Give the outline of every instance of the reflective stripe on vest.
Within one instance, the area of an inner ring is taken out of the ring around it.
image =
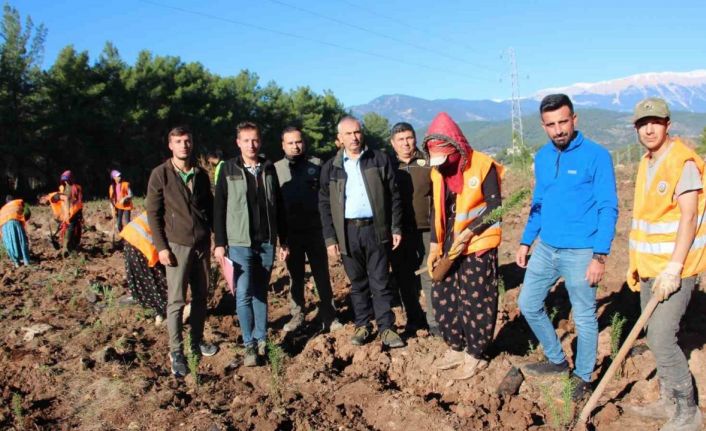
[[[143,212],[142,214],[126,225],[120,233],[120,236],[131,245],[140,251],[146,258],[150,267],[154,267],[159,261],[159,256],[153,241],[152,234],[148,222],[146,213]]]
[[[23,200],[17,199],[9,202],[3,206],[0,210],[0,227],[6,223],[11,220],[16,220],[20,222],[24,225],[25,221],[24,214],[24,205]]]
[[[693,161],[701,175],[702,184],[706,184],[705,167],[704,161],[692,150],[677,139],[673,139],[648,188],[646,186],[648,156],[643,157],[639,165],[635,188],[635,197],[634,216],[629,237],[630,273],[635,272],[642,278],[652,278],[658,276],[669,261],[675,249],[681,214],[677,201],[674,197],[675,190],[683,171],[684,164],[688,161]],[[703,191],[698,191],[697,216],[695,238],[686,258],[682,272],[682,277],[693,276],[706,269],[706,260],[705,255],[706,241],[706,202]]]
[[[503,175],[505,169],[489,157],[482,153],[473,151],[470,166],[467,166],[463,173],[464,180],[462,192],[456,195],[456,212],[453,229],[456,236],[485,212],[487,208],[482,191],[482,184],[491,167],[495,166],[499,182]],[[431,171],[434,211],[434,227],[437,239],[441,243],[445,237],[446,228],[441,209],[443,204],[442,190],[443,178],[436,168]],[[463,254],[468,255],[475,252],[497,247],[501,240],[501,231],[500,222],[490,225],[482,234],[473,236]],[[443,252],[442,247],[438,247],[439,253]]]

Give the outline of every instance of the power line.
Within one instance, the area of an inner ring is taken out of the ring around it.
[[[458,40],[448,38],[440,34],[428,29],[422,29],[412,26],[407,23],[396,18],[381,14],[369,8],[354,3],[347,0],[338,0],[338,1],[366,12],[373,16],[384,19],[397,24],[406,29],[411,29],[423,34],[432,36],[445,42],[459,45],[465,49],[474,52],[479,53],[481,52],[465,43]],[[478,68],[497,73],[500,71],[475,63],[469,63]]]
[[[298,6],[279,0],[269,0],[270,2],[284,6],[302,12],[307,13],[316,17],[333,22],[337,24],[342,25],[386,39],[424,51],[431,53],[478,68],[488,70],[492,72],[497,72],[484,66],[469,62],[463,58],[455,56],[420,45],[408,41],[357,25],[325,15],[315,11]]]
[[[150,0],[138,0],[140,1],[155,6],[209,19],[237,25],[292,38],[303,40],[314,43],[361,54],[410,66],[418,67],[448,75],[454,75],[473,80],[490,81],[490,80],[431,66],[424,64],[411,62],[406,60],[379,54],[353,47],[346,46],[322,40],[296,34],[273,29],[267,27],[201,12],[163,4]]]

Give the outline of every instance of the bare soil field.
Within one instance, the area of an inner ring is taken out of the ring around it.
[[[215,269],[205,337],[219,345],[219,354],[201,361],[198,378],[177,379],[169,373],[166,326],[156,326],[150,312],[123,300],[127,294],[122,251],[111,242],[111,225],[105,201],[85,205],[86,230],[80,251],[67,259],[58,258],[49,241],[50,218],[48,208],[34,208],[28,231],[36,264],[14,270],[5,256],[0,263],[0,429],[79,430],[454,430],[459,429],[540,430],[565,428],[577,408],[562,395],[565,385],[561,380],[525,380],[515,393],[499,395],[496,389],[511,367],[541,358],[541,352],[516,306],[523,273],[512,263],[529,207],[504,219],[504,240],[501,249],[502,298],[489,367],[469,380],[455,381],[430,366],[446,350],[443,341],[422,331],[407,339],[408,347],[391,351],[382,349],[378,341],[356,348],[348,342],[354,330],[348,294],[349,284],[340,264],[331,262],[336,302],[345,329],[331,334],[318,334],[314,325],[315,305],[309,305],[305,329],[285,336],[281,329],[288,319],[288,272],[277,262],[271,281],[269,300],[269,337],[275,347],[272,364],[254,368],[241,367],[240,331],[234,313],[234,301]],[[627,235],[631,216],[634,170],[617,167],[621,216],[605,280],[598,289],[600,334],[596,380],[604,373],[611,361],[611,320],[617,313],[628,320],[623,329],[624,338],[639,314],[638,295],[629,291],[624,283],[627,264]],[[598,430],[657,430],[660,424],[624,414],[622,404],[658,398],[654,360],[641,337],[618,375],[607,388],[592,422]],[[702,400],[706,398],[706,295],[700,290],[695,292],[680,333]],[[575,350],[575,334],[566,293],[560,281],[546,304],[567,353]],[[511,173],[505,182],[505,195],[530,184],[530,178]],[[404,324],[404,312],[395,307],[400,331]],[[313,285],[306,286],[309,303],[315,302]]]

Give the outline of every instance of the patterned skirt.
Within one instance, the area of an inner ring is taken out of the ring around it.
[[[125,243],[124,249],[126,270],[128,285],[134,299],[144,307],[152,309],[158,314],[164,316],[166,315],[167,298],[167,286],[164,265],[158,264],[152,268],[148,266],[147,260],[141,252],[129,244]]]

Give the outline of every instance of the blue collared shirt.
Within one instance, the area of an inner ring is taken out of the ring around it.
[[[360,166],[360,161],[365,151],[364,149],[356,160],[347,156],[345,149],[343,155],[343,166],[347,176],[345,191],[345,211],[344,216],[346,219],[363,218],[373,218],[373,213],[372,208],[366,190]]]

